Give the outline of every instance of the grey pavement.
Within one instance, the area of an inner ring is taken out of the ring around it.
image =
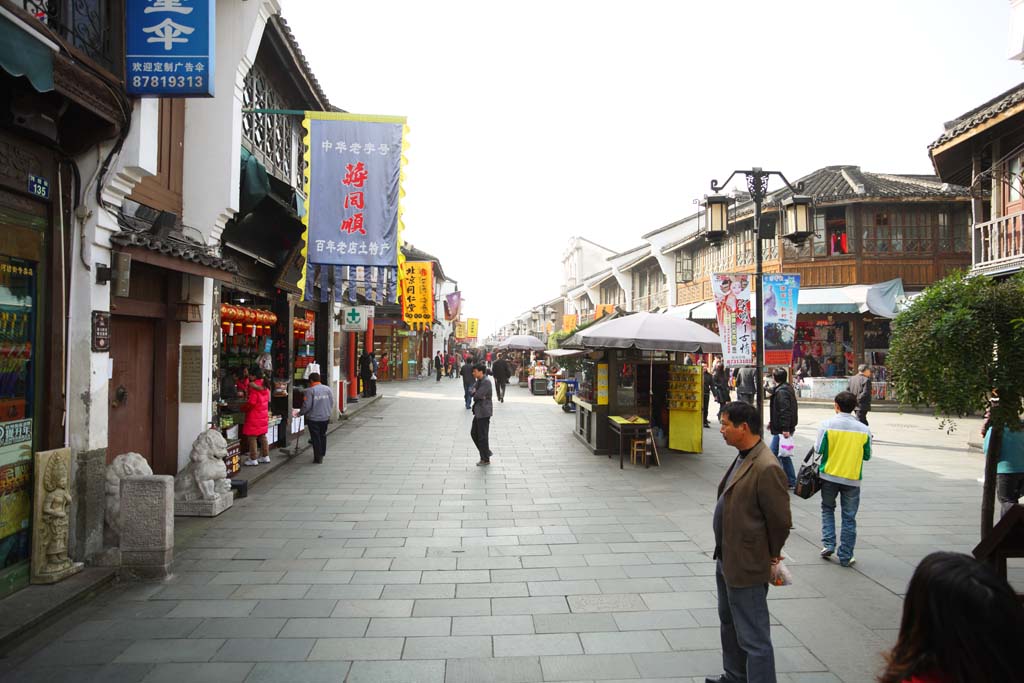
[[[177,519],[174,577],[162,583],[120,584],[56,622],[0,660],[0,678],[6,681],[497,681],[698,681],[721,670],[710,520],[716,486],[733,456],[715,429],[706,429],[704,454],[664,453],[662,468],[618,467],[617,459],[592,455],[571,436],[574,419],[551,401],[513,386],[492,419],[492,466],[477,467],[460,382],[443,380],[380,385],[385,397],[333,433],[324,465],[314,465],[307,452],[267,476],[228,512],[215,519]],[[949,435],[930,416],[871,413],[876,456],[865,468],[855,569],[819,559],[820,499],[793,501],[795,528],[785,549],[795,583],[769,592],[780,682],[872,681],[899,625],[902,594],[917,560],[935,549],[970,550],[977,538],[982,456],[965,448],[978,420],[965,420]],[[797,445],[808,448],[816,422],[832,414],[826,407],[802,407]]]

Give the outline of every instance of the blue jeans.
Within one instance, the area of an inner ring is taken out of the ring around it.
[[[722,563],[719,559],[716,566],[716,575],[721,642],[722,646],[724,671],[728,681],[745,681],[749,683],[776,683],[774,654],[771,642],[770,619],[767,603],[768,584],[740,588],[730,587],[726,584],[722,568]]]
[[[471,386],[464,386],[464,391],[465,405],[466,409],[470,409],[472,405],[472,397],[470,391]]]
[[[840,498],[842,531],[841,532],[841,544],[838,549],[838,558],[842,564],[853,558],[856,539],[856,515],[859,507],[860,487],[834,483],[826,480],[822,480],[821,494],[822,500],[822,546],[835,551],[836,545],[835,512],[837,494]]]
[[[772,436],[770,448],[773,453],[778,459],[787,477],[789,487],[792,488],[796,485],[796,474],[791,457],[779,457],[779,449],[780,435],[777,434]]]

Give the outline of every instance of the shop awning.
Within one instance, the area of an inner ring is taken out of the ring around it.
[[[547,350],[544,352],[547,356],[555,358],[562,358],[580,356],[589,352],[585,350],[579,350],[559,348],[560,349],[555,349]]]
[[[798,314],[850,314],[867,313],[886,318],[894,318],[905,298],[902,280],[899,278],[870,285],[857,285],[835,288],[808,288],[799,290]],[[714,320],[716,316],[715,302],[707,301],[696,305],[689,311],[689,318],[695,320]],[[751,312],[756,317],[756,310]]]
[[[703,302],[693,303],[670,307],[664,311],[665,315],[687,319],[691,319],[691,312],[705,303]]]
[[[54,90],[54,75],[53,56],[58,50],[57,44],[46,38],[23,20],[0,8],[0,66],[11,75],[17,77],[25,76],[38,92],[48,92]]]

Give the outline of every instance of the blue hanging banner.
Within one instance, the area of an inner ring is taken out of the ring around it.
[[[215,16],[215,0],[128,0],[126,8],[126,89],[130,95],[150,97],[210,97],[214,96]]]

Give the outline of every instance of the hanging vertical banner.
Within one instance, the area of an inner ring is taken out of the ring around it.
[[[404,320],[411,329],[429,330],[433,320],[434,297],[433,278],[433,263],[406,261],[403,267],[401,294]]]
[[[125,3],[125,65],[126,69],[125,86],[128,94],[146,97],[210,97],[214,96],[215,48],[215,0],[150,0],[146,2],[132,1]],[[86,21],[86,10],[81,8],[82,16],[79,21]]]
[[[715,299],[719,333],[722,345],[723,361],[726,366],[740,366],[753,364],[753,341],[754,335],[752,331],[750,274],[711,274],[711,284]]]
[[[405,117],[374,116],[308,111],[305,120],[305,189],[306,261],[311,264],[390,267],[399,267],[403,211],[400,202],[404,173],[407,125]]]
[[[764,294],[763,305],[764,319],[763,323],[764,353],[764,365],[778,365],[787,366],[791,364],[794,345],[800,283],[800,274],[764,274],[762,278]]]
[[[475,339],[478,337],[478,326],[479,320],[474,318],[468,318],[467,321],[466,330],[468,338]]]
[[[607,315],[612,315],[615,311],[615,306],[612,304],[598,304],[595,308],[594,316],[594,320],[597,320]]]
[[[444,303],[445,315],[445,321],[453,321],[459,318],[461,310],[461,292],[457,291],[456,292],[446,295]]]
[[[454,335],[457,340],[461,340],[467,338],[466,329],[466,324],[460,321],[456,323]]]
[[[563,315],[562,324],[562,332],[570,332],[577,327],[577,318],[576,314],[567,314]]]

